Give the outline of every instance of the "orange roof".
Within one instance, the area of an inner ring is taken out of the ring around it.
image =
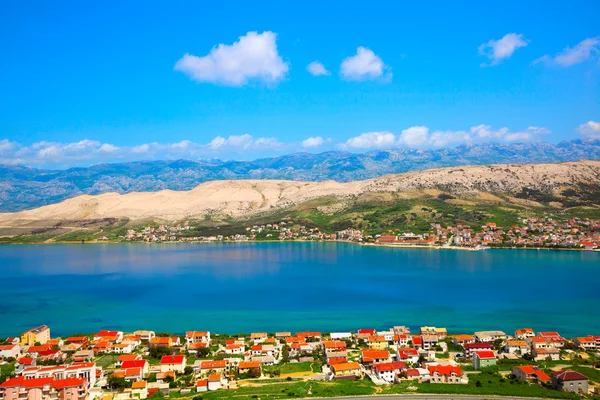
[[[211,361],[213,360],[209,360],[207,361],[203,361],[200,365],[200,369],[204,369],[225,368],[227,365],[227,361],[225,360],[219,360]]]
[[[160,364],[180,364],[185,362],[185,356],[183,355],[174,355],[170,356],[163,356],[161,359]]]
[[[429,366],[428,368],[431,374],[437,373],[441,375],[446,375],[448,376],[454,373],[459,376],[461,375],[461,369],[459,366],[445,365],[447,366],[438,365],[436,366]]]
[[[536,343],[545,343],[547,342],[545,338],[544,337],[536,336],[534,337],[532,337],[531,340]]]
[[[208,336],[208,331],[190,331],[186,332],[186,337],[199,337]]]
[[[212,374],[210,375],[208,380],[211,381],[220,381],[221,379],[221,375],[217,374]]]
[[[577,341],[581,343],[585,343],[594,342],[595,344],[595,338],[592,336],[588,336],[584,337],[580,337],[576,338]]]
[[[302,337],[296,337],[292,336],[286,338],[286,343],[301,343],[305,342],[305,339]]]
[[[519,334],[521,335],[527,333],[533,334],[534,332],[532,328],[522,328],[520,329],[519,329],[515,332],[518,336]]]
[[[356,370],[360,370],[360,364],[357,362],[349,362],[345,363],[341,363],[332,365],[332,368],[336,371],[341,371]]]
[[[259,361],[243,361],[239,363],[239,368],[242,369],[256,368],[260,368],[261,364]]]
[[[172,338],[168,337],[155,337],[150,340],[150,344],[171,344],[172,342]]]
[[[508,340],[507,342],[509,346],[516,346],[523,347],[527,347],[527,343],[523,340]]]
[[[319,332],[298,332],[297,331],[296,336],[301,337],[321,337],[321,333]]]
[[[344,341],[340,341],[335,340],[331,341],[324,341],[323,343],[324,347],[328,349],[335,348],[346,348],[346,344]]]
[[[454,336],[454,338],[457,342],[462,342],[474,340],[474,336],[472,335],[464,334],[461,334]]]
[[[402,369],[406,368],[406,364],[403,362],[390,362],[388,363],[376,364],[374,368],[378,371],[390,371]]]
[[[204,379],[203,380],[199,380],[196,385],[198,387],[204,387],[208,385],[208,380]]]
[[[390,353],[386,350],[365,349],[362,352],[363,359],[366,358],[373,359],[388,358]]]
[[[125,361],[133,361],[137,360],[142,357],[140,355],[130,354],[123,354],[118,357],[118,361],[124,362]]]
[[[522,366],[514,367],[519,369],[522,371],[527,375],[534,375],[538,377],[541,381],[545,383],[549,381],[550,381],[550,377],[542,370],[535,366],[531,365],[525,365],[527,366]]]
[[[144,380],[141,381],[133,382],[131,387],[133,388],[131,389],[142,389],[146,387],[146,381],[142,381]]]
[[[368,339],[369,342],[383,342],[385,341],[385,337],[383,336],[369,336]]]

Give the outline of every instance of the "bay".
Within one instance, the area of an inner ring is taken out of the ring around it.
[[[0,337],[12,336],[39,324],[49,324],[54,336],[108,329],[128,331],[143,329],[181,333],[187,330],[208,330],[212,332],[233,333],[259,331],[354,331],[359,328],[388,328],[394,325],[405,325],[415,328],[424,325],[444,326],[452,333],[499,329],[509,333],[520,327],[557,331],[566,336],[600,334],[600,253],[569,251],[521,250],[491,250],[475,252],[448,250],[392,248],[335,243],[251,243],[8,245],[0,246]]]

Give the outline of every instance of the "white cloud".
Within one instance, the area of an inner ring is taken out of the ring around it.
[[[583,124],[581,124],[578,128],[578,132],[582,135],[586,137],[597,139],[600,139],[600,122],[592,121],[588,121],[587,123]]]
[[[542,62],[551,65],[557,65],[565,67],[581,63],[590,59],[599,58],[600,56],[600,35],[599,37],[589,38],[585,39],[573,47],[566,47],[564,50],[553,57],[546,55],[534,61],[534,64]]]
[[[261,82],[269,84],[275,83],[284,79],[289,69],[289,65],[283,61],[278,52],[275,33],[268,31],[262,33],[250,32],[231,45],[220,44],[212,49],[208,55],[202,57],[186,54],[175,64],[175,70],[183,72],[195,80],[201,82],[207,82],[230,86],[242,86],[252,82]]]
[[[322,137],[318,136],[316,137],[310,137],[302,141],[302,147],[307,148],[314,148],[322,146],[325,142],[325,141]]]
[[[100,146],[99,151],[104,152],[110,153],[111,152],[118,151],[119,149],[119,147],[111,144],[105,143]]]
[[[391,68],[385,65],[380,57],[376,56],[373,51],[367,48],[361,46],[357,48],[357,54],[353,56],[348,57],[342,61],[340,74],[344,79],[357,81],[370,80],[381,78],[387,81],[391,80],[392,77]]]
[[[481,66],[490,66],[497,65],[505,59],[509,58],[516,50],[529,44],[529,40],[525,39],[523,34],[511,33],[505,34],[505,36],[498,40],[491,40],[486,43],[481,44],[478,48],[479,54],[486,56],[490,62],[481,64]]]
[[[323,64],[317,61],[314,61],[309,64],[308,64],[307,68],[308,72],[312,74],[314,76],[326,76],[330,75],[330,73],[325,67]]]
[[[398,144],[402,147],[424,147],[428,145],[429,137],[429,129],[424,126],[415,126],[403,130],[399,136],[398,140]]]
[[[351,138],[337,146],[341,149],[346,150],[358,149],[387,148],[393,147],[395,143],[395,136],[392,132],[384,131],[382,132],[372,132],[364,133],[358,136]]]

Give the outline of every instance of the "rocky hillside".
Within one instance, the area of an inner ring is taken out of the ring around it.
[[[144,192],[127,194],[107,193],[95,196],[84,195],[55,204],[21,212],[0,214],[0,226],[4,228],[28,226],[43,221],[60,222],[128,219],[135,220],[154,218],[171,221],[207,216],[218,216],[226,218],[246,218],[253,215],[293,208],[318,199],[328,199],[329,205],[354,199],[380,195],[397,195],[432,191],[454,196],[489,194],[500,194],[525,201],[537,201],[539,196],[554,200],[568,199],[568,196],[582,197],[584,192],[594,201],[600,187],[600,161],[582,161],[558,164],[500,165],[445,168],[385,176],[374,179],[344,183],[332,181],[306,182],[275,180],[259,180],[215,181],[204,183],[189,191],[176,191],[166,190],[150,193]]]
[[[334,180],[340,182],[348,182],[373,178],[389,174],[462,165],[485,165],[501,163],[538,163],[576,161],[583,159],[600,160],[600,140],[573,140],[556,144],[542,143],[520,144],[490,144],[433,150],[408,150],[404,149],[368,152],[363,154],[354,154],[342,152],[330,152],[319,154],[302,153],[250,161],[225,161],[215,160],[193,161],[182,160],[170,161],[136,162],[116,164],[103,164],[90,167],[54,171],[15,166],[0,166],[0,211],[7,212],[34,208],[55,203],[84,194],[94,195],[111,192],[123,194],[134,192],[153,192],[165,189],[176,190],[191,190],[203,182],[216,180],[267,179],[306,181]]]

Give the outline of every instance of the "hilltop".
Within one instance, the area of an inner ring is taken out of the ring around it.
[[[406,228],[423,231],[431,222],[450,222],[458,220],[477,223],[488,218],[500,218],[509,222],[530,214],[550,213],[596,216],[600,211],[600,161],[581,161],[557,164],[499,165],[445,168],[391,175],[373,179],[343,183],[332,181],[315,182],[272,180],[231,180],[206,182],[189,191],[136,192],[127,194],[107,193],[95,196],[84,195],[32,210],[0,214],[0,233],[6,236],[25,234],[45,234],[49,236],[80,230],[94,232],[106,228],[124,227],[149,222],[170,222],[193,221],[196,227],[224,229],[254,222],[266,222],[284,219],[328,229],[341,229],[353,226],[367,229]]]
[[[471,165],[546,163],[600,159],[600,140],[587,139],[567,141],[555,144],[541,142],[524,144],[484,144],[451,148],[418,150],[401,149],[372,151],[361,154],[334,151],[318,154],[300,153],[248,161],[195,160],[145,161],[98,165],[82,168],[71,168],[64,170],[48,170],[17,166],[0,166],[0,212],[15,212],[51,204],[85,194],[94,195],[112,192],[123,194],[134,192],[154,192],[166,189],[181,191],[193,189],[201,183],[214,180],[267,179],[317,182],[327,180],[346,182],[375,178],[385,175],[436,168]]]

